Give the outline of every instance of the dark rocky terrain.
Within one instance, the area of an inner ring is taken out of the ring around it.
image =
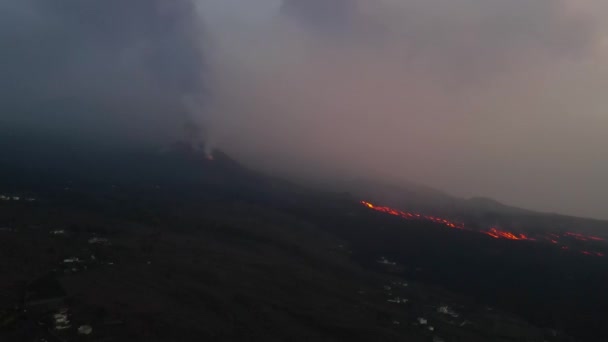
[[[59,153],[22,162],[4,157],[0,189],[9,199],[0,202],[0,340],[5,341],[462,341],[599,341],[608,337],[605,325],[608,298],[604,289],[608,276],[605,259],[561,254],[544,246],[491,239],[486,236],[452,231],[428,222],[409,222],[366,209],[353,194],[315,191],[248,170],[218,151],[212,160],[187,144],[160,153],[135,151],[128,155]]]

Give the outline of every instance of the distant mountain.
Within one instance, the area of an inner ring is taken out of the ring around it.
[[[464,201],[467,208],[471,210],[484,211],[488,211],[508,213],[515,214],[533,214],[532,211],[508,205],[502,203],[496,200],[490,198],[482,197],[473,197]]]

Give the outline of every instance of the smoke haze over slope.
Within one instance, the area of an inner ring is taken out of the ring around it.
[[[607,101],[603,93],[608,85],[608,6],[599,0],[572,1],[560,0],[406,0],[350,1],[274,0],[84,1],[10,1],[0,5],[2,28],[0,43],[8,53],[2,57],[3,110],[0,118],[6,125],[25,127],[26,131],[54,131],[68,135],[91,130],[99,139],[164,141],[176,135],[186,123],[193,122],[206,126],[208,140],[256,168],[278,173],[320,179],[360,177],[425,183],[460,196],[482,195],[527,208],[607,218],[603,195],[608,192],[606,147],[608,143]]]
[[[313,1],[309,2],[306,10],[300,17],[295,9],[279,16],[277,1],[256,1],[257,13],[249,16],[250,1],[232,1],[231,20],[216,19],[215,35],[222,54],[216,66],[219,76],[215,130],[220,144],[254,163],[262,160],[265,167],[308,174],[311,165],[320,166],[331,175],[368,176],[396,180],[408,179],[426,183],[459,195],[484,195],[531,208],[605,217],[602,195],[608,190],[602,175],[608,171],[608,163],[602,156],[608,140],[603,132],[608,128],[608,118],[603,112],[606,104],[600,89],[608,82],[604,60],[606,32],[601,21],[608,13],[602,2],[536,1],[361,1],[347,10],[351,16],[346,20],[342,17],[332,25],[321,24],[328,19],[319,0],[316,18]],[[266,4],[266,13],[260,10]]]

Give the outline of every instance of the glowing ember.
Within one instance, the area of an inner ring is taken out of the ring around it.
[[[499,229],[492,227],[494,228],[490,228],[490,231],[486,232],[481,232],[483,233],[497,239],[502,238],[512,240],[532,240],[523,234],[519,234],[517,235],[513,233],[497,230]]]
[[[538,235],[534,238],[524,234],[511,232],[502,230],[496,227],[491,227],[487,230],[480,230],[476,232],[489,236],[495,239],[502,239],[522,241],[537,241],[537,238],[559,246],[561,238],[568,238],[586,242],[591,241],[605,241],[605,239],[594,236],[589,236],[577,233],[566,232],[561,235],[550,233],[543,235]],[[368,208],[379,212],[388,214],[410,220],[427,221],[442,225],[449,228],[471,231],[473,230],[465,228],[464,223],[459,223],[443,218],[415,213],[407,212],[384,206],[378,206],[366,201],[359,202]],[[580,251],[581,254],[600,257],[606,256],[603,252]],[[561,245],[561,250],[569,250],[569,246]]]
[[[580,253],[584,255],[591,256],[604,257],[605,255],[604,253],[591,251],[580,251]]]
[[[567,233],[564,233],[564,236],[570,237],[580,241],[591,241],[589,240],[598,241],[604,241],[604,239],[599,237],[591,236],[586,236],[582,234],[569,232],[565,232]]]
[[[429,221],[446,226],[447,227],[457,229],[464,229],[464,224],[460,223],[453,222],[446,219],[441,218],[432,216],[423,215],[416,213],[411,213],[398,210],[389,207],[381,206],[376,206],[369,202],[361,201],[360,203],[364,205],[369,208],[379,212],[386,213],[394,216],[398,216],[410,220],[422,220]]]

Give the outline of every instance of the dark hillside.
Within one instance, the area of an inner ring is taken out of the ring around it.
[[[608,303],[602,284],[607,284],[606,259],[572,255],[524,241],[496,240],[484,235],[447,229],[434,223],[409,221],[367,209],[350,194],[314,191],[246,169],[219,151],[210,160],[204,151],[183,146],[164,151],[142,150],[127,155],[59,153],[52,167],[43,168],[46,162],[4,163],[2,192],[21,199],[0,202],[3,297],[5,302],[2,325],[7,341],[35,341],[57,335],[67,341],[78,340],[77,326],[92,325],[95,338],[120,341],[144,339],[152,341],[255,340],[458,341],[568,341],[562,331],[585,340],[608,335],[603,323]],[[15,301],[23,285],[49,274],[57,278],[69,297],[59,307],[23,312]],[[62,329],[47,316],[62,309],[68,310],[72,327]],[[33,329],[36,319],[47,323]]]

